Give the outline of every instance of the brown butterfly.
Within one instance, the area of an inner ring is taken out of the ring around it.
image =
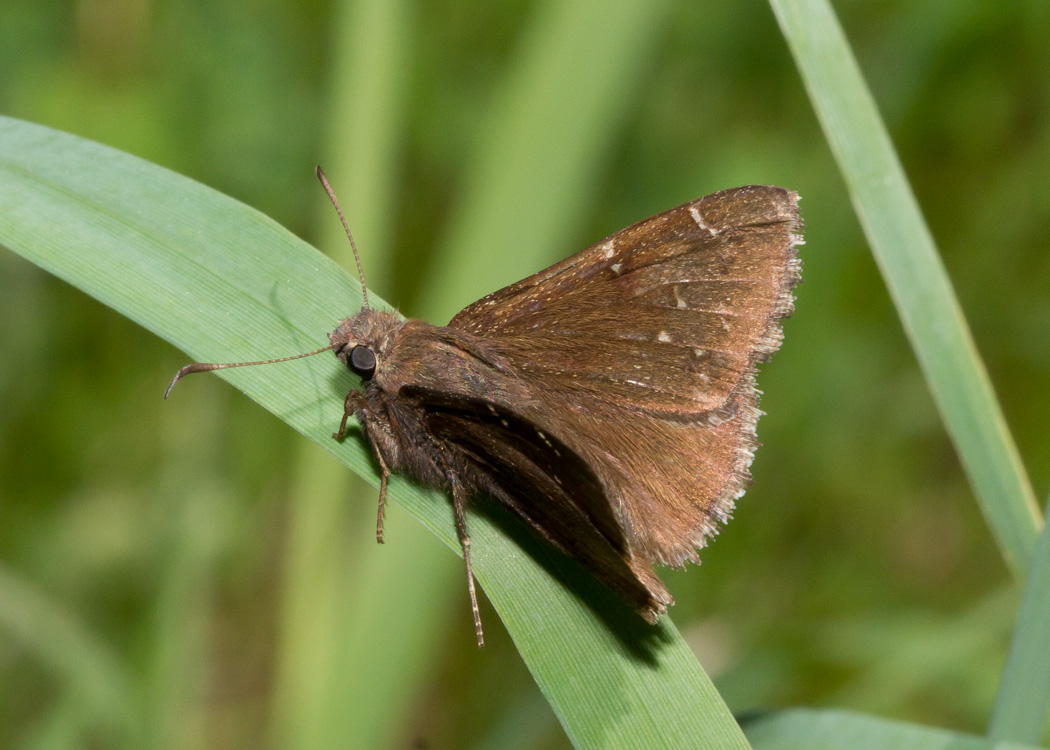
[[[377,536],[381,543],[387,478],[392,471],[451,493],[454,518],[463,553],[479,647],[484,641],[472,573],[466,515],[471,498],[484,492],[503,504],[550,544],[576,560],[652,624],[674,601],[652,566],[699,562],[697,552],[727,519],[749,483],[759,408],[754,365],[767,359],[782,343],[781,319],[793,312],[793,289],[801,274],[795,246],[802,244],[797,193],[777,187],[751,186],[717,192],[639,222],[551,267],[469,305],[442,328],[369,308],[365,290],[363,310],[339,323],[327,347],[300,357],[330,350],[362,380],[363,389],[349,392],[336,439],[343,439],[349,418],[354,416],[370,442],[381,473]],[[167,392],[186,374],[261,363],[189,364],[176,375]],[[320,168],[318,174],[346,227],[346,221]]]

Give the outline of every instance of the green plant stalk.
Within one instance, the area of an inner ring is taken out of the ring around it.
[[[189,180],[120,152],[42,127],[0,117],[0,243],[78,287],[202,361],[241,360],[267,352],[302,351],[321,340],[350,303],[361,301],[358,280],[272,221],[245,206]],[[573,742],[580,747],[648,748],[657,736],[669,746],[747,748],[747,742],[719,695],[668,617],[652,628],[570,560],[526,535],[519,538],[504,532],[501,520],[474,514],[469,520],[478,577],[531,671]],[[373,483],[378,484],[366,447],[356,440],[332,441],[332,423],[355,379],[325,355],[272,366],[222,371],[224,378]],[[447,498],[398,478],[390,484],[390,497],[413,513],[453,550],[458,547]],[[172,404],[158,401],[156,408],[175,408],[180,399],[192,398],[193,386],[181,385]],[[389,309],[377,296],[372,306]]]
[[[1035,496],[948,277],[884,125],[843,32],[827,0],[770,0],[851,196],[854,206],[923,372],[986,519],[1012,572],[1022,575],[1030,560],[1040,522]]]
[[[1017,622],[1007,660],[992,713],[988,734],[993,740],[1006,740],[1037,745],[1042,739],[1050,701],[1050,502],[1048,502],[1046,524],[1041,534],[1028,572]]]

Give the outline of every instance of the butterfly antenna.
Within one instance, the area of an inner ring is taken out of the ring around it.
[[[314,351],[302,354],[280,358],[259,361],[232,363],[193,363],[185,366],[178,371],[169,385],[164,395],[166,400],[176,384],[186,375],[201,372],[207,372],[229,368],[262,365],[289,361],[316,355],[334,348],[334,344],[330,345]]]
[[[362,265],[355,242],[347,222],[336,197],[321,167],[317,166],[315,170],[316,174],[337,212],[350,243],[356,263],[362,288],[363,300],[363,306],[365,310],[370,309],[368,304],[367,289],[364,278]]]

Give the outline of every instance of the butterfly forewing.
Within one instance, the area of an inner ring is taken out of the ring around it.
[[[800,230],[794,193],[780,188],[748,187],[718,193],[660,214],[623,230],[544,271],[486,297],[457,314],[449,326],[493,339],[516,365],[567,372],[571,379],[617,383],[646,408],[658,411],[706,411],[724,402],[755,359],[772,352],[779,342],[779,319],[791,313],[791,292],[800,272],[794,247]]]
[[[714,194],[642,221],[533,276],[497,292],[462,310],[449,327],[485,338],[486,346],[520,379],[531,396],[516,407],[521,418],[553,434],[584,461],[598,477],[634,552],[644,559],[673,565],[697,559],[695,549],[718,529],[749,482],[758,410],[752,370],[780,345],[780,319],[790,314],[800,268],[795,248],[801,241],[796,194],[780,188],[753,186]]]

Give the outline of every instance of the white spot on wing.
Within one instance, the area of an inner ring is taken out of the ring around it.
[[[616,263],[610,266],[610,267],[614,274],[620,275],[622,271],[622,263]]]
[[[690,206],[689,211],[692,217],[699,228],[710,233],[711,236],[715,236],[719,234],[719,230],[714,229],[705,223],[697,207],[693,206]]]
[[[609,240],[605,242],[600,246],[605,250],[604,258],[609,259],[613,257],[614,253],[614,240]]]
[[[671,343],[672,339],[666,331],[660,331],[657,337],[657,341],[665,343]]]

